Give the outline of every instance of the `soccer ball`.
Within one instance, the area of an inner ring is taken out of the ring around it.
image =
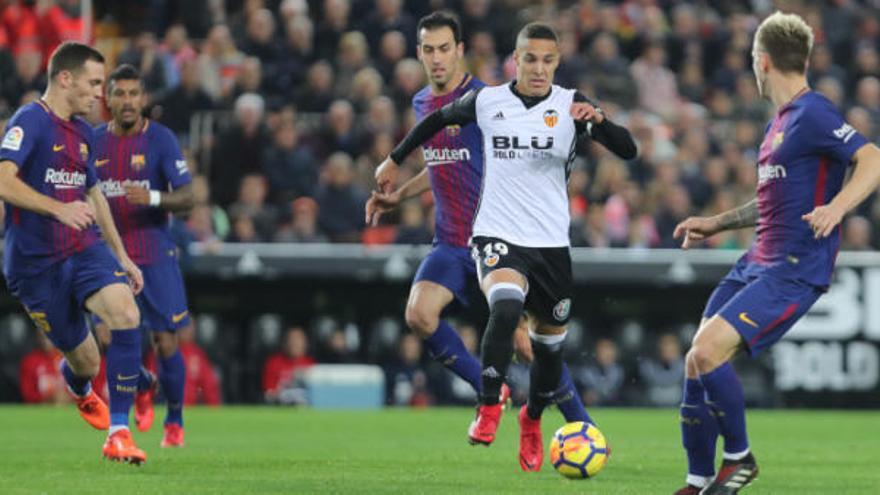
[[[550,460],[555,469],[563,476],[573,479],[583,479],[593,477],[599,473],[606,464],[609,452],[604,436],[597,427],[589,423],[581,422],[572,422],[561,427],[554,434],[550,443]]]

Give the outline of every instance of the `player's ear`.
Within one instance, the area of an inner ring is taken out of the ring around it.
[[[458,58],[460,58],[460,59],[464,57],[464,42],[460,41],[457,45],[456,49]]]

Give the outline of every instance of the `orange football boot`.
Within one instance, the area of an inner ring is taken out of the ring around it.
[[[171,447],[184,447],[184,431],[182,426],[174,423],[165,424],[164,431],[164,436],[160,444],[160,446],[164,448]]]
[[[100,430],[107,430],[110,425],[110,415],[109,408],[92,388],[85,397],[79,397],[74,395],[76,405],[82,418],[94,428]]]
[[[129,430],[127,429],[122,429],[109,436],[106,441],[102,449],[103,457],[110,460],[138,465],[140,465],[146,462],[146,454],[136,446]]]

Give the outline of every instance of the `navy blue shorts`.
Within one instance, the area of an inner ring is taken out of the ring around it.
[[[118,283],[128,284],[127,276],[120,264],[102,240],[86,249],[52,266],[37,276],[7,279],[11,294],[19,299],[36,326],[45,332],[52,343],[63,352],[71,351],[81,344],[88,335],[84,309],[85,300],[104,287]]]
[[[144,280],[144,287],[141,293],[137,295],[136,299],[141,315],[143,328],[151,331],[174,332],[188,324],[190,319],[185,289],[176,251],[170,251],[165,255],[161,256],[153,263],[139,266],[142,272]],[[92,315],[93,320],[96,325],[102,321],[96,315]]]
[[[466,247],[456,247],[443,244],[436,244],[421,263],[416,273],[413,283],[428,281],[436,283],[446,288],[452,292],[456,301],[463,307],[470,307],[470,297],[477,289],[477,276],[475,262],[471,255],[471,250]]]
[[[781,339],[810,308],[824,292],[822,289],[803,282],[769,273],[750,275],[744,275],[744,266],[738,263],[718,285],[710,297],[703,314],[703,318],[710,318],[716,314],[732,325],[741,336],[750,355],[754,357]]]

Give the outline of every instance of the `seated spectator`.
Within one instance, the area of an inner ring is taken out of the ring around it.
[[[144,86],[148,94],[153,94],[163,91],[169,84],[159,45],[155,35],[148,31],[143,31],[132,40],[129,47],[118,56],[117,64],[129,64],[139,69]]]
[[[306,75],[306,82],[305,86],[295,93],[293,100],[297,108],[303,112],[326,112],[334,100],[334,85],[335,75],[332,66],[325,60],[319,60],[310,66]]]
[[[405,202],[401,208],[401,224],[397,230],[397,235],[394,242],[397,244],[431,244],[433,237],[425,222],[425,215],[422,206],[417,202]]]
[[[872,250],[871,242],[872,238],[872,226],[870,221],[863,216],[855,215],[846,219],[843,228],[843,238],[841,244],[841,249],[863,251]]]
[[[151,112],[151,116],[167,126],[179,136],[185,136],[189,134],[192,116],[197,112],[211,110],[213,107],[213,103],[209,95],[202,89],[197,66],[195,60],[185,59],[181,62],[179,84],[159,99]]]
[[[429,405],[431,401],[427,388],[427,375],[421,362],[422,352],[422,344],[420,339],[411,333],[407,333],[400,338],[398,357],[385,366],[386,388],[386,401],[387,405],[422,407]]]
[[[255,173],[246,175],[242,180],[237,201],[229,207],[230,215],[235,218],[233,230],[237,221],[243,218],[250,218],[256,231],[256,236],[262,239],[270,239],[275,231],[278,223],[279,215],[276,207],[266,202],[268,191],[266,178],[262,174]]]
[[[235,200],[235,195],[239,192],[241,178],[248,173],[261,173],[263,169],[262,162],[264,150],[269,146],[270,138],[264,122],[265,101],[259,94],[247,93],[237,98],[234,109],[235,117],[234,125],[219,134],[212,155],[212,162],[210,170],[210,183],[213,200],[221,206],[227,206]]]
[[[313,196],[317,187],[318,179],[318,164],[309,147],[301,145],[299,132],[294,123],[284,122],[276,131],[274,137],[274,145],[266,150],[263,162],[264,172],[267,179],[272,201],[277,204],[285,204],[296,198],[304,196]]]
[[[198,59],[199,79],[205,92],[215,101],[219,101],[227,97],[231,92],[239,66],[244,58],[244,54],[238,50],[227,26],[223,24],[218,24],[211,28],[205,41],[202,46],[201,54]]]
[[[360,234],[364,227],[364,210],[367,194],[357,185],[353,183],[353,165],[351,157],[347,154],[342,152],[335,152],[327,161],[322,179],[323,183],[316,194],[316,198],[319,208],[319,224],[321,231],[327,235],[332,242],[359,242]]]
[[[681,344],[678,338],[672,334],[663,334],[658,338],[656,356],[652,356],[640,361],[638,368],[639,378],[645,389],[645,398],[650,405],[657,406],[677,406],[681,401],[682,390],[681,385],[684,378],[684,360],[682,354]]]
[[[346,100],[336,100],[329,107],[324,124],[319,132],[318,139],[320,146],[319,154],[324,158],[335,152],[345,152],[352,156],[357,156],[363,151],[364,141],[362,134],[356,126],[356,117],[353,105]]]
[[[625,380],[625,371],[618,361],[618,351],[615,342],[607,338],[602,338],[597,341],[595,348],[595,363],[576,369],[574,376],[576,384],[581,391],[584,403],[588,407],[596,405],[619,405],[623,404],[622,391]]]
[[[317,223],[318,215],[318,206],[314,199],[307,197],[301,197],[291,202],[291,218],[288,222],[280,226],[274,238],[275,242],[291,242],[310,243],[327,242],[326,237],[318,231]]]
[[[358,332],[357,327],[352,324],[344,326],[339,325],[334,322],[329,331],[324,334],[320,343],[318,358],[319,363],[338,364],[344,364],[357,362],[357,346]]]
[[[280,350],[268,357],[264,365],[262,375],[262,388],[265,401],[269,403],[292,404],[304,404],[306,400],[304,390],[299,380],[298,372],[314,365],[315,361],[308,353],[309,341],[305,330],[300,326],[291,326],[282,336]]]
[[[59,367],[63,356],[52,344],[42,331],[35,329],[36,341],[36,347],[23,357],[19,366],[19,386],[23,402],[32,404],[43,403],[51,403],[55,404],[71,402],[72,398],[67,391],[65,382]]]
[[[189,325],[179,330],[179,348],[186,364],[186,375],[184,401],[186,405],[200,404],[211,405],[217,405],[221,404],[220,382],[213,365],[205,352],[195,341],[195,326],[192,321]]]

